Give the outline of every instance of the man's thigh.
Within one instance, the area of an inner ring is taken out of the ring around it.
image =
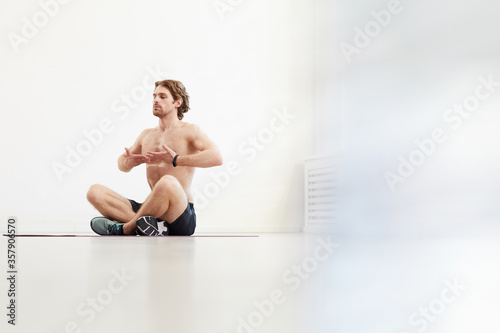
[[[133,208],[131,202],[126,198],[117,193],[110,189],[104,186],[100,185],[101,187],[101,191],[102,191],[113,201],[118,205],[124,207],[122,206],[126,206],[129,210],[133,210]]]
[[[135,214],[133,211],[132,206],[129,200],[115,192],[104,186],[99,184],[93,184],[89,190],[88,198],[92,205],[104,216],[120,222],[126,222],[131,220]]]

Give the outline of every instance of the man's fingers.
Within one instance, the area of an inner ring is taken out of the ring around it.
[[[162,145],[164,149],[168,151],[172,157],[175,157],[176,153],[172,149],[168,147],[164,144]]]
[[[169,151],[153,152],[147,152],[146,155],[149,158],[153,161],[160,161],[171,162],[172,158],[172,156],[168,156],[172,154],[171,151],[174,152],[170,149],[171,150]],[[164,148],[169,148],[164,145]]]
[[[157,157],[160,158],[165,155],[165,152],[149,152],[148,151],[147,156]]]
[[[159,153],[149,152],[146,154],[146,158],[147,158],[151,161],[156,161],[161,160],[161,156],[157,155]]]
[[[159,153],[152,152],[148,152],[146,156],[150,158],[158,158],[162,155],[157,154]]]
[[[126,146],[125,148],[127,160],[128,158],[134,165],[138,165],[144,163],[150,163],[151,161],[151,157],[146,155],[140,154],[132,154],[128,148]]]

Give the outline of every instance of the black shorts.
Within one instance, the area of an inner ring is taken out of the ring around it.
[[[196,226],[196,216],[193,203],[189,202],[185,210],[173,223],[168,224],[169,230],[169,235],[174,236],[189,236],[193,234],[195,230]],[[132,205],[132,209],[137,213],[142,204],[130,199],[128,199]]]

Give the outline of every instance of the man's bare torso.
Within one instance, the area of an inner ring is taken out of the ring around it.
[[[172,149],[179,155],[189,155],[197,152],[196,148],[192,145],[193,138],[190,124],[183,122],[181,126],[162,131],[159,127],[145,130],[143,134],[141,145],[142,146],[141,153],[145,154],[148,152],[157,152],[164,151],[162,145],[164,144]],[[175,177],[179,182],[183,188],[190,202],[192,201],[190,189],[195,169],[194,167],[172,167],[174,165],[165,162],[151,163],[146,165],[148,184],[152,189],[159,179],[165,175],[170,175]]]

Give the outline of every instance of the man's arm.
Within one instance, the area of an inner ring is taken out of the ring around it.
[[[216,145],[205,133],[201,131],[199,127],[193,124],[193,139],[192,144],[198,151],[197,153],[189,155],[182,155],[177,157],[176,164],[178,166],[187,166],[204,168],[209,167],[219,166],[223,164],[223,159]]]
[[[118,169],[124,172],[129,172],[133,168],[143,163],[149,163],[150,161],[148,157],[142,154],[142,142],[143,138],[146,133],[145,129],[139,136],[134,144],[129,148],[125,148],[125,152],[119,156],[118,161]]]

